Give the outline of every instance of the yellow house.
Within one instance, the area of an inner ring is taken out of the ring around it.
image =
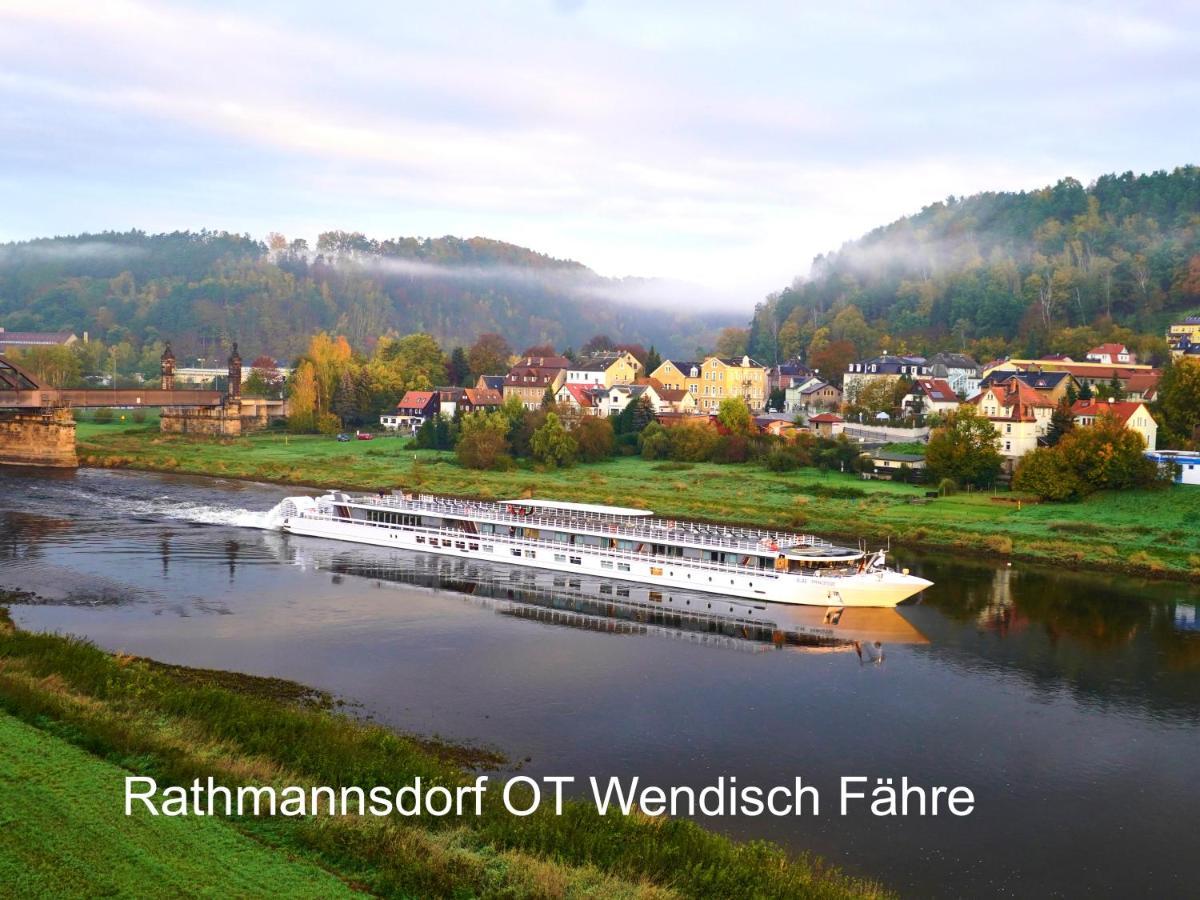
[[[1200,316],[1190,316],[1170,325],[1166,334],[1167,342],[1174,357],[1181,356],[1189,346],[1200,345]]]
[[[733,397],[742,398],[752,410],[759,411],[765,407],[768,395],[768,368],[747,357],[722,359],[711,355],[701,363],[666,360],[650,375],[669,390],[686,389],[694,396],[699,412],[716,414],[722,399]]]
[[[632,354],[626,351],[605,351],[582,358],[571,364],[567,371],[565,383],[610,388],[618,384],[634,384],[644,367]]]

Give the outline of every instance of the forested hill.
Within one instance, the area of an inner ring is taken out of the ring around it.
[[[11,331],[87,331],[111,344],[127,341],[135,347],[170,338],[181,355],[211,355],[236,338],[246,352],[288,359],[302,351],[312,333],[323,330],[346,335],[354,346],[368,348],[382,333],[427,331],[448,346],[468,343],[481,332],[501,332],[515,348],[536,344],[579,347],[596,333],[673,352],[691,352],[731,321],[727,313],[706,317],[685,311],[686,297],[675,306],[656,306],[652,313],[620,300],[631,282],[604,279],[579,263],[555,259],[524,248],[484,238],[405,238],[377,241],[358,233],[326,232],[314,247],[273,234],[265,242],[223,232],[181,232],[154,235],[133,231],[50,238],[0,245],[0,325]]]
[[[1041,190],[1016,193],[987,193],[937,202],[815,260],[809,278],[758,305],[751,329],[750,353],[768,360],[828,350],[830,342],[847,341],[859,352],[872,352],[881,344],[911,351],[972,348],[984,357],[1004,351],[1026,354],[1063,349],[1124,326],[1140,334],[1160,334],[1170,314],[1200,306],[1200,168],[1189,166],[1147,175],[1105,175],[1087,187],[1069,177]],[[861,311],[865,323],[847,307]]]

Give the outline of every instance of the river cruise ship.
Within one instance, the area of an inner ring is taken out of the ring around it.
[[[886,566],[884,551],[872,553],[837,546],[813,536],[663,519],[641,509],[532,499],[486,502],[404,494],[353,496],[337,490],[321,497],[291,497],[273,510],[272,522],[286,533],[478,559],[563,572],[592,574],[669,588],[677,588],[778,603],[841,607],[892,607],[913,596],[932,582]]]

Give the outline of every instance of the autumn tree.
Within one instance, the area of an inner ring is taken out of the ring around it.
[[[566,429],[556,412],[548,412],[542,424],[533,433],[530,439],[530,451],[533,458],[546,465],[567,467],[574,463],[578,449],[576,438]]]
[[[288,428],[295,433],[308,433],[317,430],[318,413],[317,404],[317,390],[315,368],[311,361],[303,360],[295,370],[289,385]]]
[[[508,439],[509,421],[501,411],[486,412],[478,410],[463,417],[460,426],[460,432],[455,449],[459,461],[467,468],[487,470],[508,468],[511,464]]]
[[[747,404],[741,398],[731,397],[720,401],[717,416],[718,422],[732,435],[747,436],[753,431],[753,416]]]
[[[1002,458],[995,444],[999,435],[992,423],[978,412],[974,406],[964,405],[948,414],[945,425],[932,431],[926,450],[926,467],[935,478],[950,478],[961,484],[986,485],[995,479],[1002,465]]]
[[[512,350],[507,341],[499,333],[490,332],[479,335],[467,351],[467,357],[473,381],[483,375],[497,375],[506,373],[509,369]]]
[[[714,355],[723,358],[739,358],[748,353],[749,328],[725,327],[720,332],[715,342]]]
[[[579,460],[590,463],[596,462],[612,457],[614,450],[614,431],[612,423],[609,418],[601,416],[583,416],[572,432],[577,442]]]
[[[1166,447],[1181,448],[1194,448],[1200,445],[1200,361],[1185,358],[1169,363],[1164,370],[1152,410],[1160,426],[1161,441]]]

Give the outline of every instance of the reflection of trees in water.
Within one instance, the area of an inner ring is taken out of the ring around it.
[[[0,560],[23,560],[38,559],[43,556],[42,544],[53,535],[60,534],[70,529],[73,523],[69,519],[52,517],[13,510],[7,510],[0,514]]]

